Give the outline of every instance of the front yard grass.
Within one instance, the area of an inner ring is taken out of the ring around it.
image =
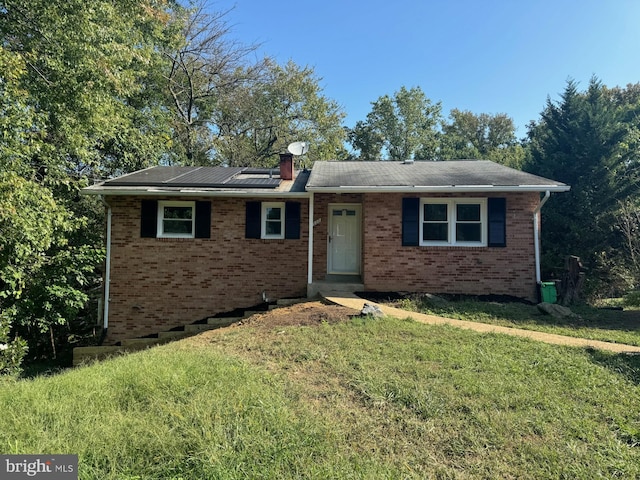
[[[457,319],[544,332],[562,335],[640,346],[640,309],[636,308],[621,310],[606,308],[598,308],[584,304],[570,307],[577,317],[560,319],[540,313],[536,306],[515,302],[489,302],[470,299],[453,301],[443,304],[436,304],[427,297],[417,295],[415,296],[390,302],[393,306],[411,311]]]
[[[0,451],[7,453],[79,453],[81,479],[108,479],[381,478],[449,479],[486,478],[545,479],[639,478],[640,472],[640,357],[555,346],[496,334],[480,334],[447,326],[424,325],[409,320],[356,318],[340,323],[315,326],[244,327],[215,332],[51,376],[5,383],[0,389]]]

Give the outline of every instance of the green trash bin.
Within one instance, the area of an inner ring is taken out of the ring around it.
[[[541,296],[542,302],[548,303],[552,303],[552,304],[557,302],[557,293],[556,286],[555,282],[541,282],[540,287]]]

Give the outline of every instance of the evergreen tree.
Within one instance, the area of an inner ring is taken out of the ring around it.
[[[606,267],[608,260],[615,256],[621,240],[614,229],[615,215],[621,200],[639,195],[640,189],[640,154],[638,136],[640,106],[635,95],[626,95],[622,92],[609,90],[593,77],[586,91],[580,93],[575,82],[569,81],[558,103],[548,99],[540,120],[529,125],[528,140],[529,157],[526,166],[527,171],[570,184],[571,193],[556,196],[543,210],[544,265],[548,270],[562,266],[565,254],[579,255],[599,278],[611,280]]]

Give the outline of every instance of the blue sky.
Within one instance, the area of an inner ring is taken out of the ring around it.
[[[609,87],[640,82],[640,0],[510,0],[426,0],[422,1],[386,0],[353,1],[343,0],[306,1],[302,0],[220,0],[210,5],[215,11],[235,7],[226,18],[231,27],[231,37],[243,43],[261,43],[260,52],[274,57],[282,64],[290,59],[299,64],[313,67],[326,96],[338,102],[347,114],[345,125],[350,126],[365,118],[373,101],[385,94],[391,95],[401,87],[419,86],[432,101],[441,101],[445,116],[453,108],[480,113],[506,113],[514,119],[519,137],[525,136],[527,122],[538,118],[548,96],[557,100],[570,77],[585,88],[594,73]]]

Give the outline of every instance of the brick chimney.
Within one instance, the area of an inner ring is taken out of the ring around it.
[[[294,180],[294,167],[293,154],[289,153],[280,153],[280,176],[281,180]]]

